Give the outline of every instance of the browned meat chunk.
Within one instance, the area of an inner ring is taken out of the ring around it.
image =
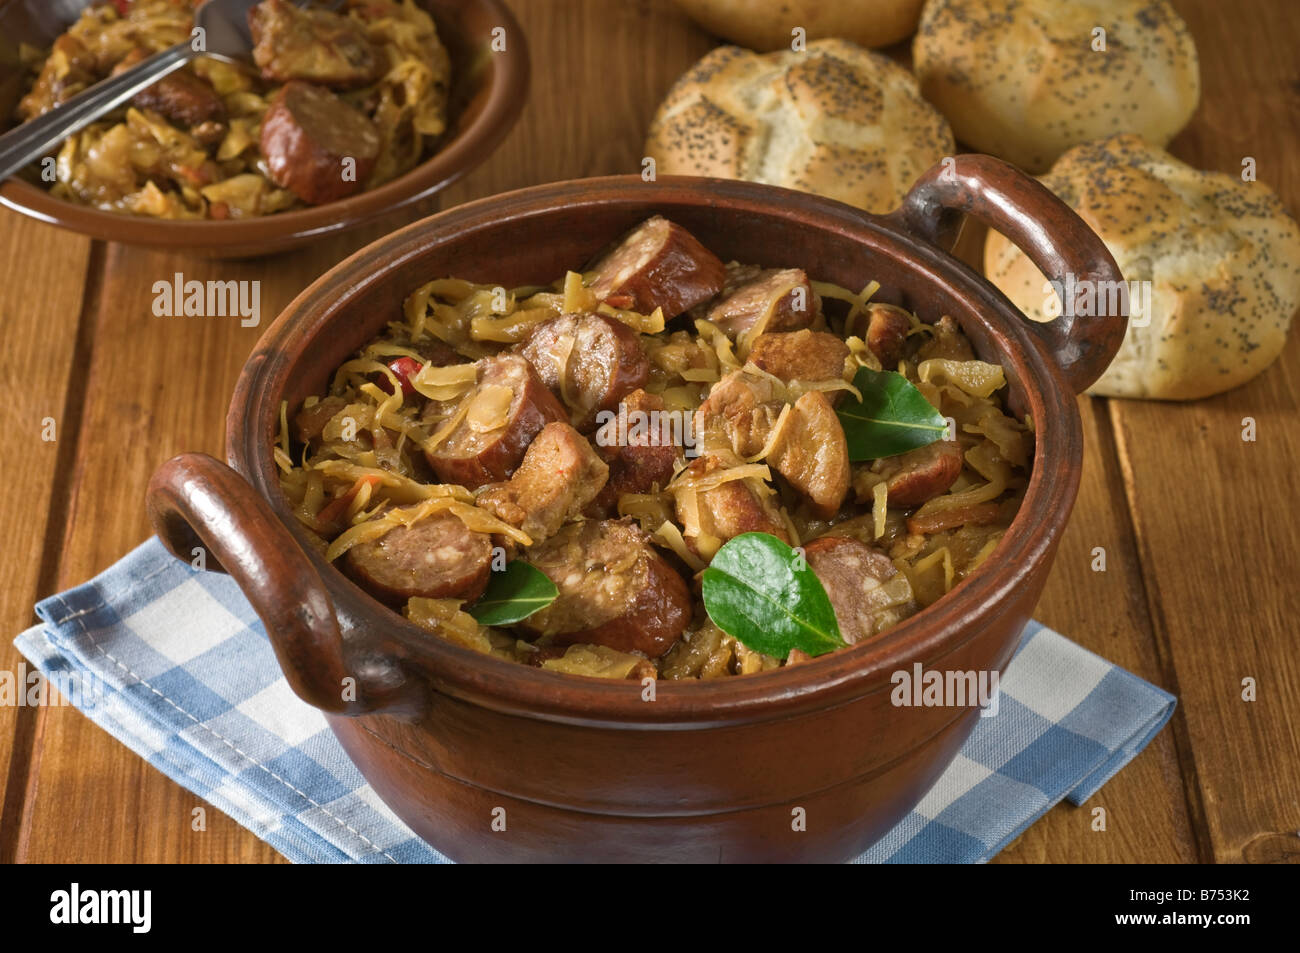
[[[691,550],[702,557],[710,560],[719,545],[744,532],[764,532],[775,536],[788,543],[790,539],[785,523],[778,511],[774,492],[768,487],[755,486],[754,481],[732,479],[712,485],[710,478],[741,462],[733,456],[712,454],[694,460],[684,473],[685,484],[677,483],[681,488],[674,492],[677,521],[683,525],[685,541]],[[699,481],[702,488],[691,488],[690,484]]]
[[[667,485],[675,470],[678,450],[669,422],[661,415],[666,406],[661,398],[638,388],[620,402],[618,416],[600,429],[596,435],[598,450],[609,463],[609,480],[593,502],[590,513],[601,515],[616,515],[618,499],[624,494],[649,492],[656,484],[661,488]]]
[[[801,269],[765,269],[714,304],[707,313],[707,318],[735,341],[744,333],[751,337],[766,332],[791,331],[809,327],[820,313],[821,301],[812,288],[807,276]]]
[[[806,561],[822,583],[832,604],[842,636],[847,643],[853,644],[876,635],[918,611],[908,580],[884,553],[856,539],[826,536],[809,542],[805,547]]]
[[[460,400],[448,421],[434,429],[434,434],[455,422],[451,430],[432,451],[426,450],[427,461],[441,480],[473,489],[488,483],[507,480],[520,464],[529,446],[547,423],[568,418],[564,410],[523,357],[511,354],[501,354],[478,362],[478,381]]]
[[[602,489],[608,477],[609,467],[598,457],[588,440],[566,422],[548,423],[531,443],[519,467],[507,483],[486,487],[477,498],[477,504],[530,535],[535,544],[556,533],[564,522],[580,514]]]
[[[620,321],[598,314],[564,314],[540,324],[516,350],[532,364],[541,380],[569,407],[572,425],[585,432],[595,428],[599,412],[616,410],[620,398],[647,384],[651,367],[636,332]]]
[[[299,443],[308,444],[320,437],[329,421],[347,406],[347,400],[337,396],[328,396],[318,401],[310,407],[303,407],[294,418],[294,437]]]
[[[185,127],[195,127],[205,123],[224,123],[227,114],[224,102],[210,83],[187,68],[183,68],[170,74],[136,95],[132,102],[138,107],[151,110]],[[136,65],[150,55],[143,47],[136,47],[112,70],[115,75]]]
[[[775,440],[766,460],[804,497],[815,514],[823,519],[829,519],[838,512],[849,489],[851,476],[846,438],[842,427],[826,396],[821,391],[809,391],[796,401]]]
[[[850,353],[847,344],[835,334],[805,330],[792,332],[764,333],[755,338],[747,359],[760,369],[777,377],[787,383],[794,381],[817,381],[844,379],[845,362]]]
[[[381,600],[399,603],[413,597],[475,599],[485,590],[490,571],[492,544],[490,536],[470,530],[456,515],[444,512],[434,514],[409,526],[398,526],[377,539],[361,543],[348,550],[344,558],[347,571],[361,586]]]
[[[773,383],[769,378],[749,373],[742,369],[732,372],[713,385],[707,398],[696,411],[694,422],[695,435],[702,452],[728,450],[743,457],[750,457],[761,451],[784,404]]]
[[[888,304],[878,303],[867,305],[867,329],[865,339],[868,348],[880,362],[882,369],[889,370],[896,369],[899,360],[903,355],[905,342],[912,325],[911,318],[904,309]]]
[[[725,271],[722,262],[684,229],[660,216],[654,216],[632,230],[616,247],[597,262],[593,269],[596,274],[590,287],[599,299],[644,313],[661,308],[666,319],[670,319],[717,294],[723,287]]]
[[[917,354],[917,361],[935,358],[959,361],[967,361],[976,359],[970,343],[955,320],[945,314],[933,326],[935,334],[920,347]]]
[[[947,491],[954,483],[962,471],[964,454],[958,441],[940,440],[923,447],[895,456],[879,459],[872,464],[870,472],[887,478],[888,505],[900,507],[917,506]],[[871,493],[865,487],[856,496],[863,503],[871,498]]]
[[[381,63],[361,24],[345,16],[325,10],[301,9],[286,0],[266,0],[249,10],[248,21],[254,44],[252,55],[264,78],[277,83],[298,80],[338,87],[363,86],[377,78]]]
[[[520,623],[523,628],[562,644],[596,644],[657,659],[676,641],[691,619],[691,597],[685,582],[652,547],[648,537],[634,522],[605,520],[570,523],[549,540],[528,550],[527,560],[554,581],[560,593],[553,603]]]
[[[326,89],[297,81],[286,84],[272,100],[262,122],[259,142],[270,178],[308,204],[324,204],[361,191],[377,161],[380,148],[380,137],[373,123],[363,114]]]

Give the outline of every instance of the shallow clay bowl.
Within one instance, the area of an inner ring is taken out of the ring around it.
[[[0,185],[0,204],[37,219],[99,239],[179,251],[210,258],[246,258],[300,247],[325,235],[354,228],[431,197],[486,159],[514,125],[526,100],[529,75],[529,54],[521,28],[502,0],[418,0],[434,17],[440,38],[451,56],[451,84],[447,132],[431,147],[428,158],[413,170],[379,187],[336,202],[240,221],[172,221],[107,211],[55,198],[44,188],[16,176]],[[26,91],[26,75],[17,58],[21,42],[43,50],[75,19],[90,0],[0,0],[0,130],[11,127],[17,102]],[[493,30],[504,29],[505,50],[492,52]]]
[[[1074,397],[1109,363],[1124,333],[1123,314],[1032,325],[993,287],[941,249],[966,211],[1015,239],[1050,277],[1118,281],[1121,275],[1101,242],[1066,206],[1012,167],[986,156],[963,156],[926,174],[895,214],[877,217],[820,197],[749,183],[693,178],[603,178],[534,187],[465,205],[404,228],[350,257],[304,291],[268,329],[238,381],[228,416],[228,467],[207,456],[184,454],[160,468],[148,491],[151,519],[169,549],[188,561],[200,541],[239,582],[263,619],[289,683],[302,698],[324,710],[337,737],[378,793],[425,840],[456,860],[830,861],[854,857],[904,816],[949,764],[979,715],[975,708],[893,707],[891,674],[919,662],[929,670],[1003,670],[1042,589],[1079,483],[1083,439]],[[1019,514],[992,556],[942,600],[867,644],[774,672],[702,682],[659,682],[650,701],[639,684],[566,676],[474,654],[416,627],[365,594],[310,546],[280,491],[271,452],[282,400],[292,416],[307,395],[324,393],[332,370],[398,316],[404,296],[429,279],[451,275],[508,286],[549,283],[655,212],[686,227],[724,259],[805,268],[811,276],[856,289],[878,279],[881,296],[934,319],[946,313],[958,320],[982,358],[1005,367],[1013,408],[1032,417],[1037,442],[1032,477]],[[802,807],[806,830],[791,822]]]

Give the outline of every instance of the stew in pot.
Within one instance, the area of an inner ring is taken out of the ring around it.
[[[770,670],[868,640],[939,599],[990,556],[1018,510],[1032,462],[1033,428],[1002,409],[1003,369],[979,360],[957,322],[874,300],[875,283],[857,292],[813,279],[802,270],[723,262],[683,228],[658,215],[642,223],[583,272],[570,272],[550,287],[511,288],[440,277],[413,291],[385,331],[337,370],[327,392],[283,411],[275,454],[284,491],[321,551],[370,594],[440,636],[477,651],[562,673],[617,678],[712,678]]]

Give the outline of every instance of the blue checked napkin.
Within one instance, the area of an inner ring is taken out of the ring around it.
[[[381,801],[343,752],[320,713],[295,697],[281,675],[261,623],[234,583],[224,575],[194,571],[168,554],[153,538],[94,580],[38,604],[42,622],[17,638],[18,649],[85,714],[172,779],[214,805],[295,862],[446,862],[446,858],[416,837]],[[1174,697],[1031,621],[1000,689],[996,715],[981,718],[953,764],[909,815],[858,862],[985,862],[1063,797],[1079,806],[1140,751],[1172,716]]]

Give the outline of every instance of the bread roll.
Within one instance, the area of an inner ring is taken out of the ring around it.
[[[886,46],[904,39],[914,32],[924,0],[784,0],[780,4],[767,0],[676,0],[678,6],[705,29],[731,42],[747,48],[764,51],[791,49],[794,28],[803,27],[806,40],[840,37],[870,48]]]
[[[1197,50],[1189,30],[1166,0],[928,0],[913,44],[914,66],[923,94],[949,118],[959,141],[1041,174],[1071,146],[1116,133],[1133,132],[1164,146],[1191,118],[1200,96]]]
[[[806,51],[760,54],[729,45],[711,51],[677,81],[657,111],[647,138],[646,154],[656,160],[658,173],[745,179],[819,193],[874,212],[892,211],[922,172],[955,150],[952,134],[944,118],[920,96],[911,74],[892,60],[840,39],[809,42]]]
[[[1104,241],[1132,289],[1129,302],[1134,313],[1118,357],[1088,392],[1104,396],[1193,400],[1230,389],[1255,377],[1279,355],[1300,297],[1300,228],[1270,187],[1222,173],[1197,171],[1131,133],[1079,146],[1066,153],[1042,181],[1080,214]],[[985,273],[1028,317],[1044,321],[1058,305],[1039,270],[1000,234],[990,232],[985,245]]]

